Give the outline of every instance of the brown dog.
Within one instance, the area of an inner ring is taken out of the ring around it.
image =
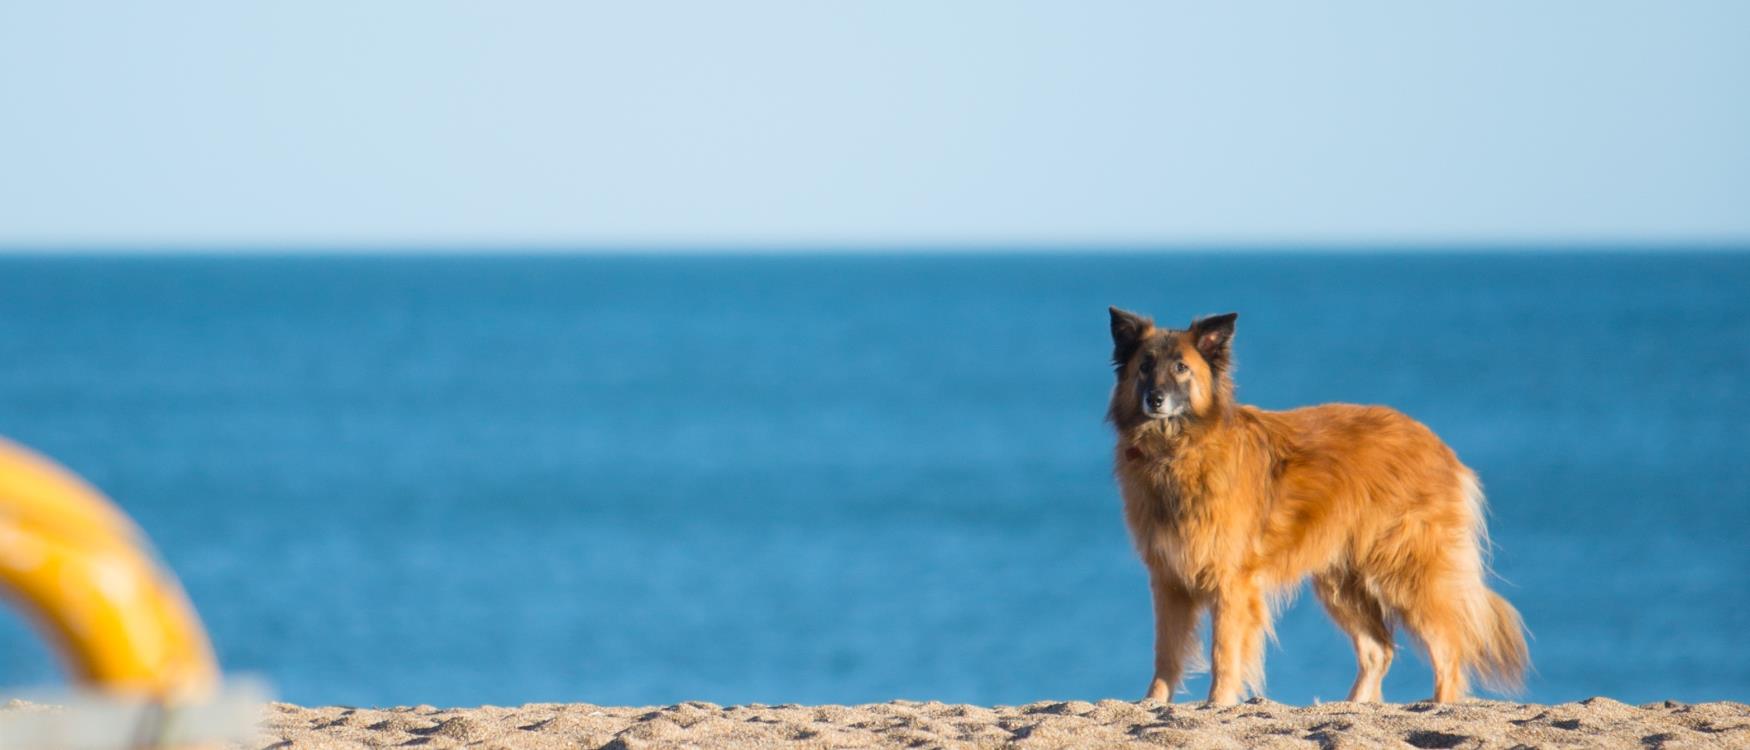
[[[1195,625],[1203,607],[1212,609],[1211,704],[1231,704],[1263,687],[1262,646],[1271,629],[1268,597],[1289,591],[1310,574],[1325,609],[1352,640],[1360,668],[1348,700],[1379,701],[1381,682],[1394,656],[1393,624],[1402,622],[1424,643],[1435,675],[1434,700],[1451,701],[1462,698],[1473,673],[1492,687],[1511,689],[1522,680],[1528,657],[1519,613],[1485,585],[1483,497],[1476,476],[1427,427],[1389,408],[1335,404],[1272,412],[1234,403],[1231,352],[1235,313],[1196,320],[1186,331],[1158,328],[1148,319],[1113,307],[1110,311],[1117,381],[1107,415],[1117,431],[1116,468],[1128,525],[1151,578],[1156,622],[1155,669],[1147,699],[1169,700],[1196,648]]]

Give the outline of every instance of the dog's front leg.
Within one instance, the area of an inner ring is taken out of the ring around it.
[[[1199,608],[1199,602],[1174,575],[1151,570],[1150,575],[1155,621],[1155,657],[1153,677],[1145,700],[1170,701],[1184,672],[1186,660],[1192,657],[1196,644],[1195,629]]]
[[[1248,582],[1224,585],[1217,593],[1212,613],[1211,684],[1208,700],[1210,704],[1224,706],[1238,703],[1248,685],[1261,681],[1261,664],[1256,664],[1263,627],[1264,603],[1257,586]]]

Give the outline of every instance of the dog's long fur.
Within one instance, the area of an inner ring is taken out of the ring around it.
[[[1150,576],[1156,615],[1156,658],[1148,699],[1169,700],[1196,648],[1195,625],[1203,608],[1213,613],[1210,702],[1228,705],[1263,688],[1262,647],[1270,628],[1269,597],[1291,591],[1307,576],[1328,613],[1352,640],[1360,669],[1348,700],[1379,701],[1381,681],[1394,656],[1393,627],[1400,622],[1420,637],[1434,669],[1436,701],[1462,699],[1473,674],[1493,688],[1511,689],[1520,683],[1529,660],[1519,614],[1486,585],[1484,499],[1476,476],[1427,427],[1387,407],[1332,404],[1275,412],[1234,403],[1232,373],[1233,314],[1197,320],[1186,330],[1157,329],[1147,317],[1110,309],[1117,381],[1107,416],[1118,432],[1115,460],[1128,525]]]

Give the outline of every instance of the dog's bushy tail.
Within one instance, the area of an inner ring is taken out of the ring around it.
[[[1518,693],[1523,687],[1525,674],[1529,666],[1529,655],[1522,618],[1512,605],[1497,593],[1479,585],[1481,610],[1473,620],[1477,627],[1469,640],[1465,661],[1467,668],[1477,676],[1482,684],[1497,692]]]
[[[1464,667],[1484,685],[1494,691],[1512,694],[1521,691],[1530,662],[1524,623],[1519,613],[1506,599],[1488,588],[1489,568],[1486,562],[1491,546],[1484,517],[1486,504],[1481,487],[1474,473],[1466,469],[1460,475],[1461,488],[1471,512],[1475,544],[1476,577],[1465,592],[1468,626],[1463,654]]]

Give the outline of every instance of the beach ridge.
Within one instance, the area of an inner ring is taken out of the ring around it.
[[[1362,704],[1337,702],[1298,707],[1258,699],[1222,709],[1194,703],[1049,701],[997,707],[906,701],[859,705],[717,705],[700,702],[651,707],[617,707],[582,704],[539,704],[450,709],[422,706],[388,708],[304,707],[276,702],[268,707],[258,748],[277,750],[411,746],[427,748],[766,748],[999,748],[1146,747],[1264,748],[1499,748],[1572,746],[1606,748],[1750,748],[1750,705],[1727,701],[1687,704],[1671,701],[1635,706],[1600,697],[1576,702],[1548,705],[1487,701],[1455,703]]]

